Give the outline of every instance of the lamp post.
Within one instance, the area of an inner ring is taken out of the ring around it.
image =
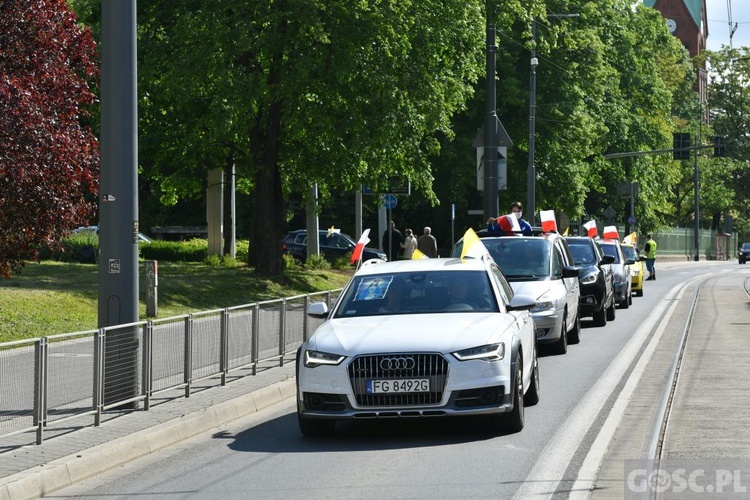
[[[536,68],[538,65],[538,60],[536,56],[536,35],[537,19],[535,16],[532,21],[532,43],[530,63],[530,88],[529,111],[529,153],[527,175],[527,204],[526,211],[529,222],[532,226],[536,224],[535,216],[536,210],[535,182],[536,178],[535,159],[535,132],[536,96]],[[579,14],[551,14],[546,18],[572,18],[579,17]]]
[[[495,39],[496,34],[494,22],[495,12],[494,5],[496,0],[486,0],[486,92],[484,136],[484,217],[497,216],[499,209],[499,202],[498,198],[499,182],[497,169],[498,161],[497,149],[498,145],[498,137],[496,109],[496,58],[497,48]]]

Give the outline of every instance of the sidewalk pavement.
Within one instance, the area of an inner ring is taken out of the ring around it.
[[[173,397],[165,397],[160,404],[158,400],[146,411],[116,412],[118,416],[106,420],[98,427],[93,426],[93,417],[89,418],[89,425],[44,441],[41,445],[22,446],[0,454],[0,500],[23,500],[36,498],[68,486],[169,446],[261,410],[295,395],[294,362],[288,362],[282,367],[269,368],[252,375],[241,376],[223,386],[218,385],[217,378],[207,380],[185,399],[183,389],[172,393]]]

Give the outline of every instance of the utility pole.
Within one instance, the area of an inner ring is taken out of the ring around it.
[[[128,400],[137,395],[139,338],[137,327],[132,326],[139,319],[138,261],[137,136],[137,89],[136,0],[119,0],[115,1],[102,1],[102,34],[100,187],[99,191],[100,249],[98,307],[98,328],[130,324],[130,327],[107,330],[105,348],[105,375],[103,391],[104,404]]]

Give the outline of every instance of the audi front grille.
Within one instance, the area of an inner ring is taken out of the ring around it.
[[[416,354],[400,353],[398,354],[389,354],[362,356],[354,358],[348,367],[349,376],[357,403],[360,407],[380,407],[415,406],[436,404],[441,401],[447,380],[449,362],[440,354]],[[374,381],[414,380],[417,379],[429,379],[429,392],[410,392],[383,394],[367,394],[367,381]]]

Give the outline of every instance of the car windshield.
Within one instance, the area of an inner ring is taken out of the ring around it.
[[[742,246],[742,250],[746,252],[750,252],[750,243],[744,243]]]
[[[600,246],[604,254],[614,257],[614,263],[617,264],[621,263],[620,260],[616,245],[610,244],[601,244]]]
[[[638,256],[636,251],[634,247],[630,246],[623,245],[621,248],[625,259],[631,259],[635,261],[639,260],[638,259]]]
[[[355,277],[348,287],[335,312],[334,318],[348,318],[366,316],[463,312],[499,312],[499,307],[494,296],[488,274],[483,271],[425,271],[421,272],[378,274],[370,274]]]
[[[550,248],[549,240],[541,238],[530,238],[508,237],[510,238],[486,239],[482,240],[490,254],[501,269],[509,281],[533,278],[547,278],[550,273],[550,260],[549,256]]]
[[[592,244],[584,241],[580,241],[568,240],[568,244],[576,265],[589,265],[597,263],[597,257],[594,251]]]

